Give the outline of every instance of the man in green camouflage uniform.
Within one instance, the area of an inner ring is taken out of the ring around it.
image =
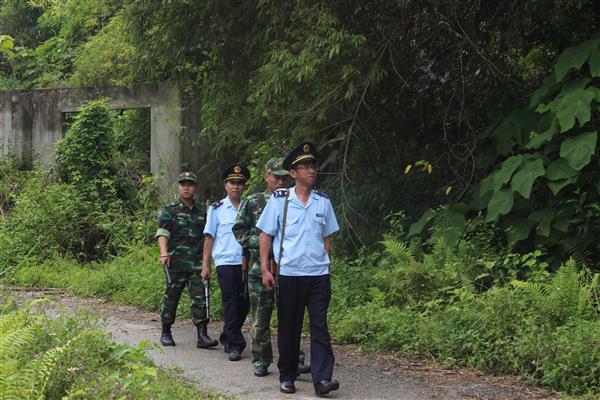
[[[161,344],[165,346],[175,346],[171,331],[171,326],[175,320],[177,307],[184,287],[187,286],[191,302],[191,310],[192,320],[198,331],[197,348],[204,348],[213,347],[218,344],[216,340],[212,340],[207,333],[207,326],[209,318],[206,307],[203,284],[200,276],[202,255],[202,249],[204,236],[203,231],[206,220],[206,212],[200,203],[196,202],[195,195],[197,187],[197,176],[190,172],[183,172],[177,177],[179,198],[165,207],[161,212],[158,219],[158,229],[156,235],[160,251],[159,262],[168,273],[167,283],[160,314],[162,323]]]
[[[259,233],[256,228],[256,224],[272,192],[285,187],[288,172],[283,167],[283,158],[273,158],[267,162],[264,178],[267,185],[267,190],[251,195],[243,202],[232,230],[237,240],[249,256],[248,269],[248,289],[252,319],[251,342],[252,361],[255,375],[260,377],[268,375],[268,366],[273,362],[270,327],[270,323],[273,306],[272,291],[266,290],[262,283],[262,278],[259,254]],[[310,366],[304,366],[304,352],[301,345],[299,373],[310,373]]]

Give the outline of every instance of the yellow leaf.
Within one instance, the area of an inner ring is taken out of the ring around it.
[[[432,173],[432,165],[428,163],[426,166],[427,173],[430,174]]]
[[[406,174],[409,173],[412,168],[412,166],[413,165],[409,164],[405,167],[404,173]]]
[[[445,194],[448,195],[449,195],[449,194],[452,190],[453,188],[454,187],[450,186],[446,189]]]

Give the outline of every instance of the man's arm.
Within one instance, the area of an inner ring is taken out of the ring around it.
[[[156,236],[158,242],[159,250],[159,263],[163,266],[169,263],[170,259],[168,249],[168,244],[171,237],[171,233],[173,230],[173,219],[169,207],[165,207],[160,213],[158,219],[158,228],[155,236]]]
[[[263,285],[268,289],[272,289],[276,283],[274,278],[270,270],[270,263],[269,256],[273,243],[273,236],[269,235],[265,232],[261,232],[259,238],[259,248],[261,265],[261,269]]]
[[[158,243],[160,256],[159,257],[159,261],[162,266],[166,265],[165,264],[169,265],[170,258],[168,252],[168,243],[169,239],[167,237],[160,235],[162,236],[158,236]]]
[[[323,238],[324,246],[325,249],[328,255],[331,257],[331,248],[330,237],[328,236]]]
[[[214,239],[211,235],[206,235],[204,240],[203,249],[202,267],[201,276],[202,280],[210,279],[211,273],[211,263],[210,261]]]

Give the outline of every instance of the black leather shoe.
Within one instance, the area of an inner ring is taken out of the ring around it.
[[[160,343],[164,346],[174,346],[176,345],[172,336],[171,329],[170,325],[163,324],[162,326],[162,330],[160,339]]]
[[[301,363],[299,363],[297,371],[298,375],[303,374],[307,374],[311,372],[310,365],[305,365]]]
[[[233,349],[235,350],[231,350],[228,357],[229,361],[239,361],[241,358],[241,353],[239,350]]]
[[[280,383],[280,392],[289,394],[294,393],[296,392],[296,388],[293,381],[284,381]]]
[[[333,380],[323,380],[315,384],[315,394],[318,396],[322,396],[326,395],[330,392],[339,389],[339,383],[337,380],[331,379]]]
[[[268,371],[267,366],[261,365],[254,368],[254,375],[258,377],[263,377],[268,375]]]

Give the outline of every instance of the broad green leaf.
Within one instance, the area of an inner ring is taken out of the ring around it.
[[[565,139],[562,143],[560,149],[560,156],[566,159],[571,167],[578,171],[580,170],[590,162],[591,158],[595,151],[597,139],[597,132],[585,132],[576,137]]]
[[[562,97],[578,90],[584,90],[589,83],[591,82],[591,78],[581,78],[569,82],[563,85],[563,86],[559,95],[561,97]]]
[[[576,175],[577,171],[571,168],[569,164],[565,158],[560,158],[550,163],[546,170],[545,177],[552,181],[556,181],[570,178]]]
[[[596,47],[596,48],[591,50],[590,52],[590,56],[588,62],[588,63],[592,77],[600,77],[600,48]]]
[[[555,211],[551,209],[546,208],[541,210],[536,211],[529,216],[530,220],[537,222],[537,227],[536,229],[538,234],[542,236],[548,237],[550,233],[550,227],[554,217]]]
[[[418,221],[412,224],[409,229],[408,236],[412,236],[420,234],[424,228],[436,215],[437,211],[433,209],[428,209]]]
[[[555,181],[548,182],[548,186],[555,196],[556,195],[557,195],[562,189],[568,185],[576,182],[577,181],[577,177],[573,177],[567,179]]]
[[[590,108],[590,102],[594,99],[595,95],[594,91],[579,89],[571,92],[563,97],[560,101],[556,109],[556,115],[559,121],[561,128],[561,132],[565,132],[570,129],[575,125],[575,121],[577,120],[581,126],[590,120],[591,115]]]
[[[486,218],[486,222],[490,222],[494,221],[501,215],[507,214],[512,208],[514,203],[514,199],[513,192],[508,189],[503,189],[494,193],[488,204],[488,210]]]
[[[544,78],[542,85],[533,93],[530,103],[530,107],[533,108],[537,106],[541,101],[550,91],[556,83],[556,77],[553,71],[551,74]]]
[[[494,191],[498,191],[505,183],[509,182],[515,170],[522,164],[523,160],[523,155],[510,156],[506,161],[504,161],[501,167],[494,175]]]
[[[543,176],[545,172],[542,159],[539,159],[525,162],[521,169],[513,176],[511,183],[512,190],[521,194],[524,198],[529,199],[534,182],[538,177]]]
[[[563,210],[559,210],[556,215],[551,226],[555,229],[561,232],[567,232],[571,221],[572,214]]]
[[[537,149],[545,143],[549,141],[553,138],[555,134],[559,133],[559,128],[557,120],[553,119],[549,129],[544,132],[539,134],[532,131],[530,134],[530,138],[529,142],[526,146],[527,149]]]
[[[7,53],[14,48],[14,41],[12,37],[8,35],[0,35],[0,53],[5,52]]]
[[[595,101],[598,103],[600,103],[600,88],[596,87],[592,87],[587,89],[591,91],[594,93],[595,97]]]
[[[507,236],[508,242],[510,247],[512,247],[518,242],[525,239],[529,236],[531,229],[535,224],[534,222],[526,218],[518,217],[511,217],[507,219]]]
[[[485,178],[481,180],[480,184],[479,185],[479,196],[484,196],[487,192],[492,191],[493,187],[494,177],[496,173],[496,171]]]
[[[555,71],[557,82],[560,82],[567,74],[571,69],[579,69],[589,57],[589,47],[585,45],[578,45],[580,46],[571,47],[564,50],[559,57],[555,67]]]

